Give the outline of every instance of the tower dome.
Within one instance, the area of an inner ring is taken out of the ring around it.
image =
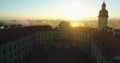
[[[99,16],[97,17],[108,17],[108,10],[106,10],[106,6],[105,2],[103,2],[102,7],[102,8],[99,12]]]

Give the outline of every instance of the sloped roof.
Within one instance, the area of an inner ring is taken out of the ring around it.
[[[96,40],[96,44],[105,58],[109,60],[111,60],[115,57],[119,55],[120,55],[120,36],[113,36],[112,32],[103,31],[99,31],[93,34],[94,41],[95,40]]]
[[[26,36],[38,31],[44,31],[42,32],[47,31],[52,31],[53,30],[51,26],[45,25],[43,26],[30,26],[21,28],[17,28],[4,30],[0,30],[0,45],[5,44],[9,42],[13,41]]]

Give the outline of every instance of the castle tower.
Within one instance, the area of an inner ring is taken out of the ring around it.
[[[102,30],[107,26],[108,22],[108,11],[106,10],[106,6],[105,2],[103,2],[101,10],[99,11],[98,22],[98,29],[101,30]]]

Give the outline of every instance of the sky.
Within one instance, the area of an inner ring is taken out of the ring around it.
[[[101,9],[101,4],[102,4],[104,0],[0,0],[0,16],[1,20],[3,18],[8,19],[6,18],[17,19],[39,19],[43,18],[48,19],[77,19],[90,18],[94,17],[92,18],[97,18],[99,10]],[[110,18],[116,17],[114,18],[116,18],[120,17],[120,11],[119,13],[120,9],[119,7],[120,5],[120,0],[105,0],[107,7],[108,12],[109,10],[109,14]]]

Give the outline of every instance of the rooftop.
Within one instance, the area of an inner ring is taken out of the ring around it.
[[[99,31],[93,34],[94,41],[95,39],[96,41],[96,43],[98,47],[102,53],[104,57],[108,60],[114,60],[112,59],[117,60],[115,59],[114,58],[120,55],[120,36],[114,36],[112,32],[103,31]],[[119,59],[120,61],[120,58]]]
[[[46,25],[44,26],[31,26],[20,28],[9,29],[5,30],[7,29],[1,30],[0,31],[0,39],[1,37],[0,41],[0,45],[5,44],[12,41],[22,38],[31,34],[38,31],[52,31],[53,30],[51,26]]]

